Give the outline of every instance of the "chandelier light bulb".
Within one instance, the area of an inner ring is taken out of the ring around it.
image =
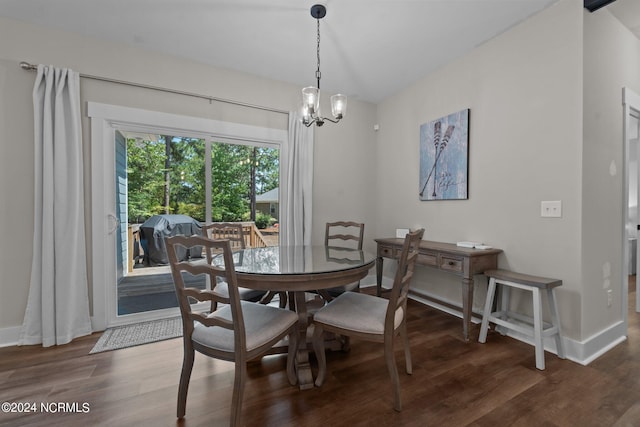
[[[347,97],[342,94],[336,94],[331,97],[331,103],[332,113],[335,119],[342,119],[346,113],[347,101]]]
[[[319,108],[319,89],[315,87],[309,86],[311,87],[306,87],[302,89],[303,102],[303,106],[307,109],[310,115],[318,114]]]

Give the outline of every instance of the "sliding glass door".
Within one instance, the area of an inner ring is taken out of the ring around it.
[[[179,234],[199,234],[201,225],[208,222],[242,222],[247,233],[247,245],[277,245],[279,207],[277,194],[279,185],[279,147],[248,141],[229,141],[122,130],[116,133],[116,170],[115,201],[119,228],[116,238],[117,281],[116,290],[117,316],[126,323],[177,314],[177,303],[163,240],[165,236]],[[204,288],[206,282],[198,280],[190,285]]]

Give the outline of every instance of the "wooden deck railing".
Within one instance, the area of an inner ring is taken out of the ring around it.
[[[265,238],[261,232],[257,227],[254,222],[242,222],[244,235],[245,235],[245,242],[247,247],[264,247],[269,246]]]
[[[241,224],[245,241],[245,246],[248,248],[263,247],[270,246],[270,244],[262,233],[252,221],[245,222],[231,222],[231,224]],[[212,224],[217,224],[217,222],[213,222]]]

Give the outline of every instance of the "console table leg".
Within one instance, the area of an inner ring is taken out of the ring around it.
[[[471,325],[472,311],[473,298],[474,290],[474,282],[473,278],[463,278],[462,283],[463,316],[463,337],[465,341],[469,341],[469,333]]]
[[[383,257],[377,257],[376,260],[376,294],[379,298],[381,295],[382,282],[383,266]]]

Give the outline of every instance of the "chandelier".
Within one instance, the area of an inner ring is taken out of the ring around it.
[[[310,86],[302,89],[302,123],[308,127],[315,123],[318,126],[322,126],[326,120],[335,123],[339,122],[344,116],[346,112],[347,100],[346,95],[338,94],[331,96],[331,106],[333,119],[326,117],[322,117],[320,111],[320,82],[321,78],[320,65],[320,19],[326,15],[326,6],[319,4],[311,6],[310,12],[312,17],[316,19],[317,23],[317,67],[316,74],[317,86]]]

